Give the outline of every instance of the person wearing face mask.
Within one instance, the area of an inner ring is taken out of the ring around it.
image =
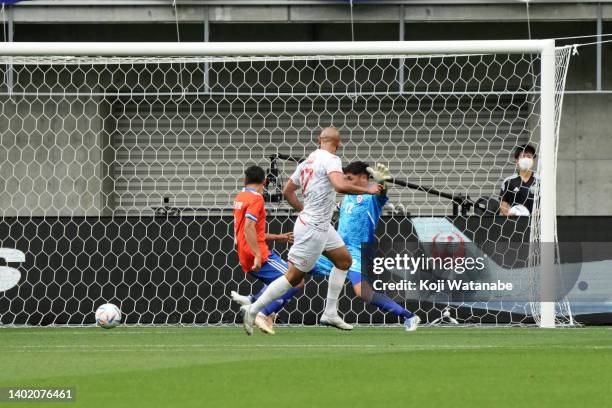
[[[538,186],[539,177],[533,171],[536,154],[535,148],[529,144],[525,144],[517,147],[514,154],[518,173],[507,178],[503,181],[500,193],[500,214],[503,216],[513,216],[530,215],[533,209],[535,192]]]

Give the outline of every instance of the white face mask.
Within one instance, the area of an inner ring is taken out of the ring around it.
[[[520,170],[525,171],[530,170],[533,165],[533,158],[525,157],[523,157],[518,160],[518,166]]]

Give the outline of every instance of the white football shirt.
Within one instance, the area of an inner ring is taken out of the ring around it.
[[[323,149],[318,149],[310,154],[306,160],[298,165],[295,171],[290,177],[293,183],[301,188],[301,192],[304,202],[304,208],[299,217],[309,226],[325,231],[328,229],[333,213],[336,197],[336,192],[329,179],[329,174],[336,172],[343,173],[341,161],[339,157]]]

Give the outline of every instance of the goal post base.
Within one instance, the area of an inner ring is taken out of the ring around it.
[[[540,302],[540,317],[539,328],[556,328],[555,315],[555,302]]]
[[[447,307],[441,311],[441,313],[440,317],[435,319],[430,323],[432,326],[439,325],[444,325],[448,324],[455,325],[459,325],[459,323],[456,319],[451,316],[451,309],[449,305],[448,307]]]

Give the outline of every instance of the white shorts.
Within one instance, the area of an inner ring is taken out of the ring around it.
[[[343,247],[345,245],[342,239],[335,229],[330,225],[326,232],[307,226],[298,216],[294,228],[294,242],[289,251],[288,256],[288,260],[298,269],[303,272],[307,272],[311,271],[323,252]]]

